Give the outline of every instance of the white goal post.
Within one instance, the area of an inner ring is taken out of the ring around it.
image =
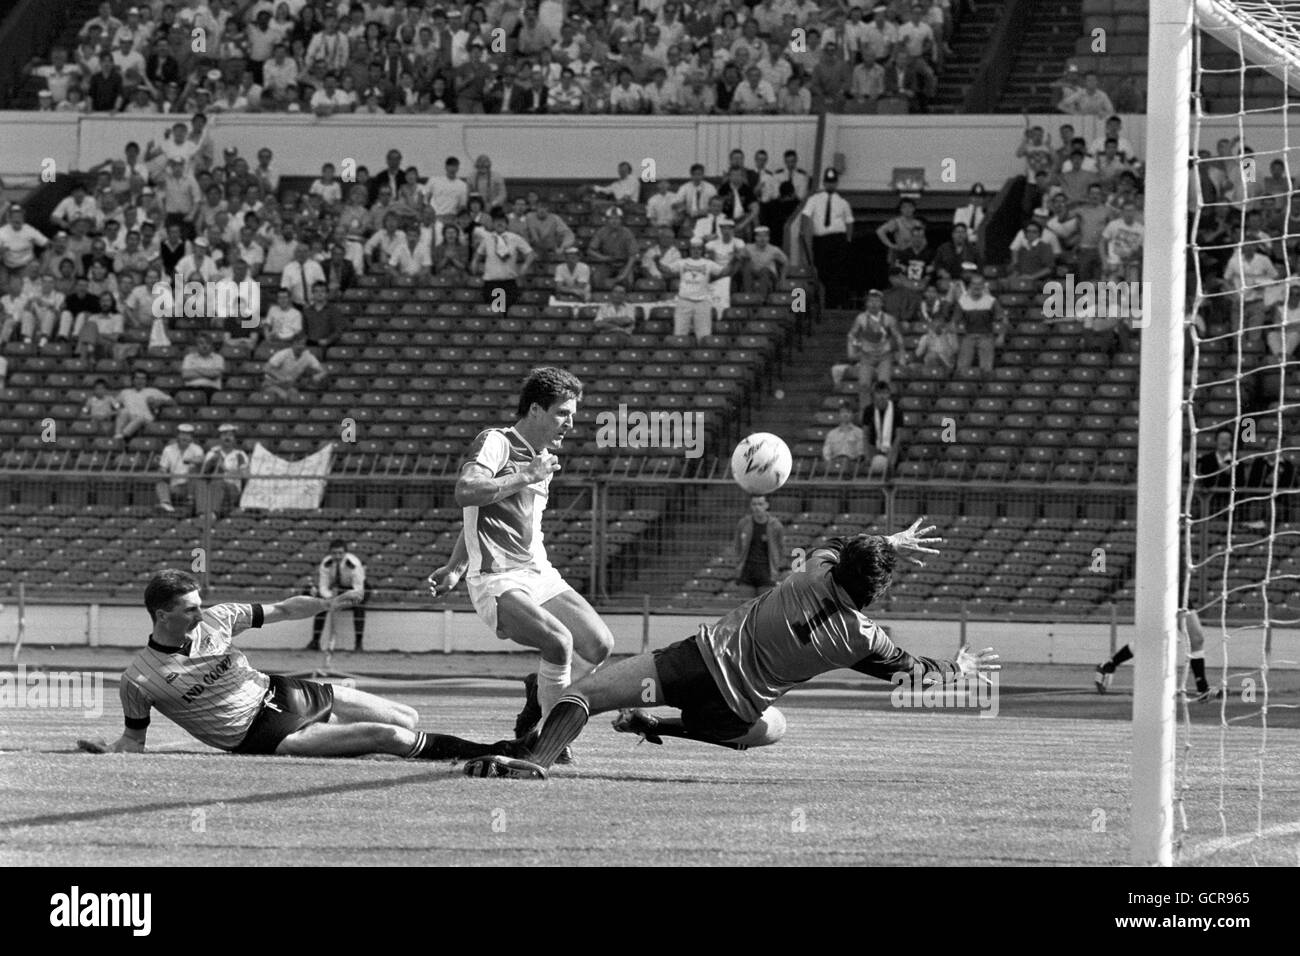
[[[1149,16],[1146,196],[1143,277],[1151,294],[1143,297],[1145,327],[1142,334],[1140,366],[1137,535],[1135,567],[1135,676],[1131,789],[1130,860],[1134,865],[1167,866],[1174,862],[1176,705],[1180,568],[1180,511],[1183,495],[1185,302],[1188,226],[1189,161],[1195,145],[1191,142],[1193,73],[1197,29],[1219,41],[1253,69],[1264,70],[1300,91],[1300,44],[1277,39],[1294,37],[1297,5],[1276,0],[1235,3],[1228,0],[1151,0]]]

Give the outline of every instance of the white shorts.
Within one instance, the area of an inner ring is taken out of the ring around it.
[[[497,612],[497,598],[508,591],[519,590],[540,607],[553,598],[571,589],[556,569],[548,563],[544,566],[530,565],[505,571],[474,575],[467,580],[470,598],[479,617],[501,640],[510,638],[498,629]]]

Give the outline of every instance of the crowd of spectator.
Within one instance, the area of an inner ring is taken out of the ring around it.
[[[500,0],[460,5],[432,0],[349,2],[345,0],[184,0],[125,3],[105,1],[80,29],[74,49],[56,48],[28,69],[44,82],[38,105],[48,111],[192,114],[196,112],[413,113],[820,114],[891,99],[904,111],[921,111],[933,96],[954,24],[954,0],[816,3],[812,0],[697,0],[646,0],[619,3]]]

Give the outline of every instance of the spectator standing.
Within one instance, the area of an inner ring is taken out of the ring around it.
[[[735,573],[738,583],[750,588],[755,597],[775,587],[777,577],[782,568],[786,551],[783,526],[779,520],[769,514],[769,504],[765,496],[753,496],[750,502],[750,513],[739,519],[735,540],[735,552],[738,562]]]
[[[746,247],[741,274],[742,278],[742,287],[745,292],[767,296],[772,294],[784,279],[789,260],[779,246],[771,244],[769,226],[758,226],[754,232],[754,242]]]
[[[481,272],[483,279],[484,302],[503,313],[516,301],[520,280],[527,275],[536,258],[534,251],[524,238],[507,230],[507,215],[499,206],[492,216],[492,230],[480,233],[473,263],[474,270]]]
[[[847,201],[838,194],[838,173],[831,167],[823,175],[823,189],[807,199],[802,213],[812,231],[813,261],[825,290],[827,308],[841,308],[849,299],[847,271],[850,245],[852,241],[853,213]]]

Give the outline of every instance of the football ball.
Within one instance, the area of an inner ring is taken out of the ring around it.
[[[735,449],[731,458],[732,475],[739,486],[750,495],[766,495],[774,492],[784,485],[789,476],[792,466],[792,455],[786,443],[779,436],[769,433],[754,433],[742,440]]]

